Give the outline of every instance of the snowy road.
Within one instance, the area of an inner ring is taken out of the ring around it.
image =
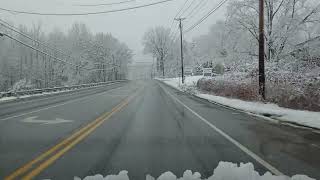
[[[257,170],[261,173],[268,171],[277,171],[286,175],[305,174],[320,180],[320,135],[307,130],[284,126],[261,120],[244,113],[238,112],[215,105],[208,102],[182,93],[157,81],[135,81],[127,83],[116,84],[101,88],[97,88],[68,95],[63,94],[21,102],[0,103],[0,179],[7,177],[19,179],[23,177],[39,179],[49,178],[56,179],[71,179],[75,176],[83,177],[95,174],[116,174],[121,170],[128,170],[131,179],[144,179],[146,174],[157,176],[166,171],[171,171],[180,177],[186,169],[200,172],[205,177],[212,175],[213,169],[217,166],[219,161],[239,162],[253,162]]]

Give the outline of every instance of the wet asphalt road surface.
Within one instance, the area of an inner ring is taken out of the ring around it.
[[[171,171],[179,177],[187,170],[198,171],[205,177],[210,176],[220,160],[237,163],[244,162],[252,162],[260,174],[270,171],[269,167],[253,158],[251,152],[285,175],[306,174],[313,178],[320,179],[320,134],[304,129],[281,125],[213,104],[206,101],[178,91],[158,81],[130,81],[71,93],[11,102],[0,104],[0,179],[16,173],[15,179],[20,179],[24,177],[31,177],[35,179],[71,179],[75,176],[82,177],[95,174],[117,174],[122,170],[128,170],[130,179],[144,179],[147,174],[157,177],[165,171]],[[248,149],[250,153],[246,152],[208,124],[209,123],[234,140]],[[27,163],[40,157],[48,151],[52,153],[27,167]],[[75,134],[74,139],[65,140]],[[56,146],[65,141],[60,147]],[[208,123],[204,122],[201,118],[205,119]]]

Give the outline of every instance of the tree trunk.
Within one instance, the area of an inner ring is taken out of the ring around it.
[[[162,56],[161,58],[161,66],[162,72],[162,76],[165,77],[165,73],[164,60]]]

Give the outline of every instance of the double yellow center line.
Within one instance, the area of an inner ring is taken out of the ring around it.
[[[124,100],[119,104],[113,108],[110,112],[106,112],[96,119],[80,129],[70,136],[54,146],[34,159],[24,165],[16,170],[11,174],[4,179],[6,180],[12,180],[21,177],[23,177],[19,179],[26,180],[32,179],[39,174],[54,162],[57,160],[72,148],[84,139],[113,115],[118,112],[126,106],[138,93],[136,93],[129,97]]]

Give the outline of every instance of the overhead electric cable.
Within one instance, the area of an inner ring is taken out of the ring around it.
[[[51,46],[45,43],[41,42],[22,32],[15,27],[11,25],[7,22],[4,21],[0,19],[0,25],[1,25],[6,28],[21,35],[26,38],[43,46],[50,49],[58,52],[66,56],[68,56],[70,55],[65,52],[64,52],[61,50]]]
[[[100,6],[104,6],[115,5],[128,3],[136,1],[137,0],[126,0],[128,1],[124,1],[109,3],[94,4],[76,4],[72,6],[89,6],[93,7]]]
[[[69,57],[73,59],[76,59],[76,57],[72,57],[70,54],[72,54],[70,52],[65,52],[62,50],[56,48],[50,45],[48,45],[48,44],[35,39],[28,35],[22,32],[12,25],[11,25],[7,22],[0,19],[0,25],[1,25],[6,28],[13,31],[14,32],[15,32],[32,41],[47,48],[55,51],[65,56]],[[78,58],[83,60],[85,62],[89,62],[81,57],[78,57]],[[69,53],[70,53],[69,55],[68,53]],[[82,66],[81,68],[83,68]]]
[[[196,0],[193,0],[185,10],[184,8],[184,10],[180,15],[180,16],[184,16],[182,15],[189,10],[192,5],[192,3],[193,5]]]
[[[34,47],[19,40],[5,33],[0,33],[3,36],[5,36],[25,46],[38,52],[54,59],[57,61],[61,62],[65,64],[70,64],[68,65],[76,66],[78,68],[82,68],[81,66],[71,63],[56,57],[49,54]]]
[[[204,4],[202,3],[207,1],[203,0],[200,0],[196,6],[184,17],[189,17],[190,19],[191,15],[194,15],[192,14],[197,11],[194,10],[197,10],[200,6],[200,5]]]
[[[168,2],[173,1],[175,0],[162,0],[164,1],[160,1],[152,3],[136,6],[126,8],[110,10],[93,12],[74,13],[43,13],[39,12],[23,11],[8,9],[0,7],[0,10],[9,12],[13,13],[22,14],[36,15],[53,16],[78,16],[91,15],[104,14],[118,12],[126,11],[136,9],[152,6]]]
[[[178,11],[177,13],[172,20],[170,27],[170,33],[172,29],[172,27],[174,24],[175,20],[173,19],[177,18],[188,2],[190,0],[185,0],[185,2],[184,3]],[[175,32],[174,34],[176,34]]]
[[[189,0],[186,0],[182,7],[180,8],[178,12],[175,16],[174,18],[177,18],[186,5],[187,4]]]
[[[191,13],[190,17],[188,18],[191,19],[201,11],[209,1],[210,0],[205,0],[207,1],[204,0],[200,2],[202,2],[202,3],[197,9],[197,11],[196,9],[194,13]]]
[[[229,0],[222,0],[217,6],[212,9],[204,16],[199,20],[191,26],[185,31],[184,32],[184,33],[188,33],[189,32],[195,28],[205,20],[217,10],[225,3]]]

